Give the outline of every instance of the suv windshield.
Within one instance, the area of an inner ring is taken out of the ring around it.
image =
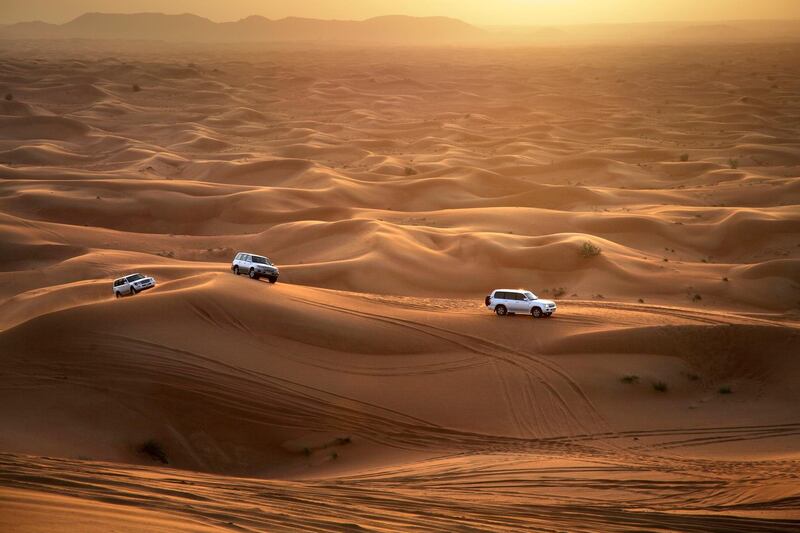
[[[144,278],[144,276],[140,274],[136,274],[129,276],[125,279],[129,282],[133,282]]]
[[[524,293],[527,298],[531,300],[535,300],[538,299],[536,295],[529,291],[525,291]]]
[[[272,264],[269,260],[268,258],[259,256],[252,256],[252,261],[253,263],[264,264]]]

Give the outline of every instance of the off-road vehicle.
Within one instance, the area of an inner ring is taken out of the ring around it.
[[[142,291],[155,287],[156,283],[154,278],[137,273],[115,279],[112,288],[114,294],[116,298],[126,295],[134,295]]]
[[[524,290],[500,289],[494,291],[485,298],[485,305],[499,316],[513,315],[518,313],[523,314],[531,314],[534,318],[549,317],[557,310],[556,303],[550,300],[539,299],[535,294],[530,291]]]
[[[246,274],[252,279],[258,279],[261,277],[266,277],[270,283],[276,283],[279,276],[279,270],[267,257],[245,252],[238,252],[234,258],[231,265],[232,272],[237,275],[242,274]]]

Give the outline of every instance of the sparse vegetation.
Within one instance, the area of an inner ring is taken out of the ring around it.
[[[660,381],[653,382],[652,386],[655,391],[659,392],[664,393],[668,391],[668,386],[666,382],[662,381],[658,380]]]
[[[722,280],[724,282],[729,282],[729,278],[727,277],[723,277]]]
[[[588,241],[585,241],[582,245],[580,252],[581,256],[585,259],[591,258],[599,255],[603,252],[599,247]]]
[[[639,382],[639,376],[635,375],[625,375],[619,380],[623,383],[628,384],[635,384]]]
[[[564,287],[557,287],[559,288],[554,288],[552,291],[552,296],[556,298],[559,298],[565,295],[566,295],[567,291]]]
[[[641,298],[639,298],[638,301],[638,303],[643,304],[645,303],[645,300]]]
[[[700,377],[698,374],[694,373],[687,373],[685,374],[688,380],[693,381],[697,381],[701,378]]]
[[[139,92],[142,90],[140,86],[137,84],[133,84],[132,87],[133,92]]]
[[[689,154],[687,153],[685,153],[680,155],[680,160],[681,162],[685,162],[689,161]]]
[[[162,445],[157,441],[153,439],[149,439],[138,447],[138,452],[149,457],[152,460],[165,464],[169,463],[167,455]]]
[[[6,93],[5,96],[5,100],[8,101],[12,101],[14,98],[12,93]]]
[[[701,295],[696,293],[692,297],[692,301],[694,302],[698,302],[702,300],[702,296]]]
[[[348,445],[352,443],[352,439],[349,435],[345,437],[338,437],[325,443],[314,446],[304,446],[300,451],[305,457],[309,457],[316,451],[324,450],[332,447]],[[330,455],[336,455],[338,458],[338,453],[334,452]]]
[[[729,165],[731,169],[738,169],[739,165],[739,160],[734,158],[730,158],[729,161]]]
[[[337,452],[333,452],[330,454],[330,458],[333,460],[337,460],[339,458],[339,454]]]
[[[718,389],[718,393],[721,394],[732,394],[732,388],[729,386],[723,386]]]
[[[418,173],[417,172],[413,167],[409,166],[406,166],[404,170],[405,175],[408,176],[416,175]]]

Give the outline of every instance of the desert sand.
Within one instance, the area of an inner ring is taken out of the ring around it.
[[[0,529],[7,532],[94,531],[797,531],[800,516],[800,44],[491,48],[427,48],[105,43],[78,41],[5,41],[0,58],[0,127]],[[552,319],[495,316],[482,307],[485,294],[500,287],[524,287],[561,305]],[[282,268],[277,285],[231,275],[230,260],[239,249],[267,255]],[[134,297],[113,299],[111,281],[132,271],[154,275],[159,287]],[[587,241],[601,251],[595,256],[581,254]]]

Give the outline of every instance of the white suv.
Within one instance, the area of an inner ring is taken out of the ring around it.
[[[549,300],[539,299],[534,293],[524,290],[501,289],[493,291],[490,295],[485,298],[485,305],[499,316],[504,316],[518,313],[531,314],[534,318],[549,317],[556,311],[557,307],[554,301]]]
[[[155,287],[156,283],[154,278],[142,275],[143,274],[136,273],[116,279],[113,283],[112,289],[116,299],[124,295],[134,295],[139,292],[145,290]]]
[[[270,283],[276,283],[279,276],[279,270],[267,257],[243,252],[238,252],[232,262],[231,269],[234,274],[247,273],[251,279],[258,279],[263,276],[267,278]]]

